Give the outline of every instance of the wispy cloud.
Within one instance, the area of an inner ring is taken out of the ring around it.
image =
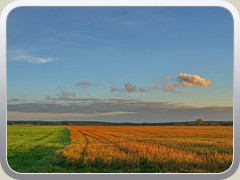
[[[89,34],[76,32],[65,32],[63,33],[59,33],[59,36],[62,37],[69,37],[67,38],[71,37],[77,39],[75,38],[90,40],[98,40],[100,39],[95,36]]]
[[[8,53],[9,57],[10,60],[21,61],[31,63],[41,64],[45,64],[50,62],[54,60],[53,58],[49,57],[39,57],[30,55],[20,51],[15,51],[17,52],[10,52]]]
[[[111,86],[110,89],[111,92],[117,92],[118,90],[118,88],[114,86]]]
[[[20,119],[24,117],[27,118],[27,117],[35,119],[40,118],[76,118],[95,117],[108,116],[121,117],[127,121],[131,121],[127,118],[133,118],[137,121],[149,121],[154,120],[155,122],[168,121],[181,121],[194,120],[198,117],[208,120],[232,120],[232,107],[228,106],[207,106],[205,107],[193,106],[180,103],[166,102],[152,102],[123,99],[78,99],[78,101],[74,103],[70,103],[64,104],[60,101],[52,102],[24,102],[16,104],[8,104],[8,118],[13,118]]]
[[[17,55],[16,60],[26,61],[30,63],[34,63],[43,64],[48,63],[54,60],[52,59],[54,58],[46,57],[41,57],[27,56],[18,56]]]
[[[127,84],[126,82],[122,88],[118,88],[114,86],[112,86],[110,87],[110,91],[114,93],[116,92],[121,93],[131,93],[142,92],[140,93],[148,91],[146,88],[142,87],[138,87],[133,84],[129,82]]]
[[[84,82],[79,82],[75,84],[78,86],[86,87],[95,85],[95,83],[93,83],[86,81],[82,81]]]
[[[137,91],[142,92],[146,92],[148,90],[145,88],[141,87],[137,89],[139,90]]]
[[[117,25],[119,26],[132,28],[137,27],[138,27],[142,24],[144,24],[136,21],[123,20],[123,21],[116,20],[112,21]]]
[[[152,86],[151,88],[139,87],[138,87],[132,83],[129,82],[124,84],[123,87],[118,88],[120,87],[112,86],[110,87],[110,91],[114,93],[118,93],[121,95],[125,93],[134,93],[141,92],[139,93],[147,92],[153,90],[158,90],[166,92],[181,93],[183,93],[178,89],[189,88],[204,87],[208,87],[212,85],[214,83],[210,80],[208,80],[198,75],[193,75],[185,73],[179,73],[178,77],[177,78],[173,78],[170,76],[165,76],[162,82],[162,85],[156,86]]]
[[[61,119],[78,118],[85,118],[100,117],[115,116],[120,115],[135,114],[132,112],[127,112],[115,111],[117,112],[99,113],[92,114],[74,113],[33,113],[15,112],[8,112],[8,118],[11,119],[26,119],[24,120],[33,119]]]
[[[124,90],[131,93],[132,92],[137,92],[137,89],[135,85],[134,87],[134,85],[130,83],[126,83],[125,85],[124,83]]]
[[[58,98],[61,99],[67,99],[72,98],[77,96],[76,93],[72,92],[69,92],[59,87],[58,90],[61,92],[57,94]]]
[[[12,104],[10,103],[14,104],[26,102],[27,101],[22,99],[16,98],[8,100],[8,104]]]
[[[155,89],[168,92],[178,92],[176,93],[180,92],[176,89],[187,88],[205,87],[211,86],[214,83],[210,80],[207,80],[204,78],[198,75],[194,75],[183,73],[179,73],[178,77],[177,78],[177,82],[171,82],[173,78],[172,78],[169,76],[168,76],[164,79],[165,85],[161,86],[153,86],[152,89]]]

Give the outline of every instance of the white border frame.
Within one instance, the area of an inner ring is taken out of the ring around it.
[[[20,179],[32,179],[41,180],[42,178],[63,179],[69,178],[74,179],[84,178],[85,179],[116,179],[116,180],[124,178],[132,179],[147,178],[150,180],[162,178],[169,179],[193,179],[200,180],[204,178],[211,179],[224,179],[229,177],[234,174],[238,167],[240,154],[240,132],[237,127],[240,127],[240,72],[238,68],[240,65],[240,21],[239,14],[235,7],[226,1],[218,0],[199,0],[195,1],[191,0],[160,0],[162,1],[154,0],[111,0],[80,0],[82,1],[74,0],[68,0],[54,1],[44,0],[38,1],[18,0],[7,5],[3,11],[0,18],[0,108],[0,128],[1,126],[0,136],[1,142],[0,147],[3,151],[0,155],[1,163],[2,167],[6,174],[13,178]],[[234,30],[234,62],[233,77],[234,81],[233,90],[233,141],[234,145],[233,152],[233,162],[230,168],[224,172],[220,173],[193,173],[189,174],[175,173],[116,173],[105,174],[91,173],[18,173],[9,167],[6,159],[7,155],[7,138],[6,130],[7,128],[7,77],[6,70],[7,72],[6,61],[6,30],[7,18],[9,14],[14,8],[21,7],[32,7],[34,6],[40,6],[44,7],[57,6],[61,7],[68,6],[95,6],[110,7],[121,6],[126,7],[130,6],[141,7],[149,6],[184,7],[222,7],[229,11],[233,18]]]

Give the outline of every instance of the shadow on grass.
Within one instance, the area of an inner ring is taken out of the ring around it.
[[[222,163],[217,164],[216,162],[208,162],[208,164],[188,163],[184,162],[180,163],[174,162],[176,161],[161,163],[157,163],[152,161],[147,158],[141,158],[137,163],[133,163],[133,161],[118,161],[120,160],[112,161],[110,164],[101,158],[97,158],[93,161],[85,161],[85,162],[81,159],[74,163],[69,163],[63,155],[61,150],[57,150],[57,148],[50,147],[36,146],[36,147],[25,152],[13,152],[8,155],[8,159],[9,165],[14,171],[21,173],[168,173],[190,173],[197,172],[195,173],[218,172],[222,172],[226,170],[230,166],[230,162],[222,164]]]
[[[37,146],[24,152],[20,152],[14,151],[8,154],[8,163],[11,169],[17,172],[22,173],[26,172],[27,173],[34,173],[43,172],[48,165],[51,164],[51,159],[54,155],[57,149],[58,148],[51,147]]]

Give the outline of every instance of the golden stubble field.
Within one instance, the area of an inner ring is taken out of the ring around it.
[[[218,126],[66,126],[70,133],[71,144],[65,147],[62,154],[69,164],[78,164],[87,169],[96,168],[99,172],[103,171],[116,172],[189,172],[207,173],[222,172],[228,169],[231,165],[233,156],[232,131],[232,127]]]

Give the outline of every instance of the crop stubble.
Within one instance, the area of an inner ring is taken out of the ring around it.
[[[230,167],[232,160],[232,127],[196,126],[121,126],[66,126],[70,133],[71,143],[63,150],[63,155],[72,166],[80,165],[91,172],[94,168],[96,172],[208,172],[221,172],[226,170]]]

